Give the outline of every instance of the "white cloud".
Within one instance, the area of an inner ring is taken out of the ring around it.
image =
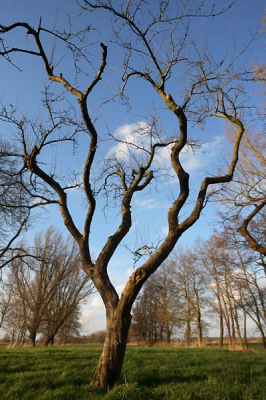
[[[114,133],[114,137],[116,137],[119,142],[110,149],[107,154],[107,158],[113,157],[115,156],[119,161],[123,162],[135,159],[144,164],[147,160],[148,154],[145,150],[149,150],[151,143],[151,137],[152,127],[144,121],[140,121],[136,123],[120,126]],[[215,137],[212,141],[206,142],[197,147],[193,147],[186,145],[182,151],[180,159],[184,169],[189,173],[197,171],[205,172],[206,170],[220,154],[221,148],[222,137]],[[159,169],[163,172],[172,171],[171,161],[170,156],[172,145],[158,149],[157,150],[154,160],[154,169]]]
[[[85,304],[82,305],[81,320],[82,325],[84,333],[93,332],[100,330],[104,330],[106,326],[106,314],[104,305],[100,297],[96,296],[90,301]]]
[[[136,123],[124,125],[119,127],[114,133],[114,137],[118,140],[117,144],[112,147],[107,154],[107,158],[114,157],[120,161],[129,160],[132,156],[135,157],[138,155],[138,158],[147,157],[147,153],[144,149],[149,149],[149,144],[151,132],[150,126],[144,121],[141,121]]]
[[[221,147],[223,139],[222,137],[216,137],[215,139],[209,142],[203,143],[199,148],[193,149],[190,147],[185,147],[182,153],[181,160],[183,166],[188,172],[192,172],[199,169],[204,172],[211,165],[221,154]]]
[[[186,171],[191,173],[191,172],[196,170],[204,165],[203,161],[203,157],[202,154],[198,153],[197,154],[193,154],[191,150],[185,154],[181,156],[181,160],[183,167],[185,170]]]
[[[84,310],[81,312],[81,316],[80,321],[82,325],[86,323],[90,320],[92,313],[90,310]]]
[[[120,296],[125,286],[125,284],[121,284],[115,287],[115,288],[119,296]]]
[[[134,204],[137,208],[137,209],[142,211],[153,210],[161,208],[168,208],[169,205],[170,204],[164,201],[161,201],[155,198],[149,198],[147,199],[135,199]]]
[[[138,220],[136,220],[132,222],[132,226],[131,229],[134,230],[136,229],[139,223]]]
[[[217,137],[213,140],[202,144],[198,147],[193,147],[186,145],[181,152],[180,160],[184,169],[189,173],[191,173],[200,170],[205,172],[206,168],[212,164],[215,159],[221,154],[221,146],[223,138],[221,137]],[[168,146],[160,149],[156,156],[155,161],[157,165],[166,169],[167,170],[171,170],[171,162],[170,155],[171,149],[173,145]]]
[[[169,231],[169,227],[167,226],[163,226],[162,229],[162,233],[163,235],[167,235]]]
[[[98,310],[104,307],[104,305],[102,299],[99,297],[95,297],[91,303],[91,308],[95,310]]]

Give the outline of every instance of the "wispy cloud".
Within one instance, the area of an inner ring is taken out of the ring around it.
[[[95,297],[91,303],[91,308],[95,310],[98,310],[104,307],[104,305],[102,299],[99,297]]]
[[[214,163],[212,162],[220,156],[221,152],[223,137],[217,137],[210,141],[202,144],[196,147],[188,145],[185,146],[181,152],[180,159],[183,167],[188,173],[192,173],[198,171],[205,172],[208,167]],[[154,161],[159,165],[163,166],[167,171],[172,169],[170,156],[172,145],[160,149]]]
[[[198,148],[194,149],[189,146],[187,146],[183,149],[182,154],[180,158],[184,169],[190,173],[200,169],[204,173],[213,163],[215,161],[220,157],[223,139],[223,137],[217,137],[211,141],[201,144]]]
[[[125,286],[125,282],[124,284],[121,284],[115,287],[116,290],[119,296],[120,296]]]
[[[167,226],[163,226],[162,229],[162,233],[163,235],[167,235],[169,231],[169,227]]]
[[[137,157],[138,159],[143,157],[147,158],[147,154],[145,150],[149,149],[149,145],[151,136],[151,130],[150,125],[143,121],[141,121],[132,124],[128,124],[118,127],[114,133],[114,137],[117,139],[117,143],[109,150],[107,154],[107,158],[115,157],[117,159],[122,162],[127,161],[132,157],[133,158]]]
[[[160,201],[159,199],[155,198],[150,198],[146,199],[135,199],[134,204],[137,208],[138,211],[142,211],[153,210],[157,209],[168,208],[169,204],[164,201]]]
[[[128,162],[131,160],[129,159],[136,160],[141,164],[146,162],[149,155],[147,151],[144,151],[150,149],[151,143],[155,143],[152,133],[152,127],[147,123],[143,121],[131,124],[127,124],[119,127],[114,133],[114,137],[116,137],[118,141],[107,153],[107,158],[115,157],[121,162]],[[223,137],[217,136],[213,140],[201,144],[196,147],[188,145],[185,146],[181,153],[180,159],[184,169],[190,173],[197,171],[205,172],[206,170],[220,154],[222,145]],[[169,145],[165,147],[158,148],[154,160],[154,169],[160,169],[160,171],[171,171],[172,169],[170,156],[172,145]]]
[[[96,331],[105,329],[106,321],[106,314],[104,304],[98,294],[97,296],[93,298],[93,299],[82,306],[81,318],[80,321],[83,327],[83,331],[87,333]]]

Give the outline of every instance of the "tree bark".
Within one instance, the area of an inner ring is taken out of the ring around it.
[[[201,315],[200,310],[198,310],[197,317],[197,337],[198,347],[202,347],[203,335],[202,330],[202,326]]]
[[[29,339],[29,344],[31,347],[35,347],[36,345],[36,337],[37,333],[34,331],[32,332],[30,332]]]
[[[247,315],[245,310],[243,310],[244,315],[243,330],[244,331],[243,336],[244,346],[244,350],[247,351],[249,350],[248,338],[247,333]]]
[[[115,310],[111,316],[107,318],[107,325],[106,336],[102,352],[90,386],[104,388],[112,388],[118,381],[121,371],[125,354],[128,334],[131,321],[131,315],[129,311],[123,313],[123,315]]]
[[[222,310],[219,310],[219,325],[220,329],[219,340],[219,348],[221,349],[223,348],[224,336],[224,327],[223,314]]]
[[[190,347],[191,343],[191,317],[190,304],[188,304],[188,306],[186,318],[186,330],[185,335],[186,343],[187,347]]]
[[[166,334],[167,339],[167,343],[170,344],[171,338],[171,330],[169,326],[169,325],[168,323],[167,330],[167,336]]]
[[[263,329],[262,326],[257,324],[259,330],[261,334],[262,344],[264,349],[266,349],[266,337]]]
[[[48,336],[45,341],[44,344],[45,347],[50,346],[48,345],[52,346],[54,345],[54,341],[55,335],[50,335],[52,336]]]

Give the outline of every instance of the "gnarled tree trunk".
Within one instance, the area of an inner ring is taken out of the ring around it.
[[[115,310],[110,317],[107,318],[107,325],[106,336],[103,348],[95,373],[91,382],[91,386],[105,388],[112,388],[118,381],[121,371],[124,359],[128,334],[131,321],[131,313],[127,310],[122,316],[120,312]]]
[[[35,331],[30,331],[29,338],[29,344],[31,347],[35,347],[36,345],[36,340],[37,332]]]

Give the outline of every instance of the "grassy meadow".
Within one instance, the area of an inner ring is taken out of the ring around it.
[[[31,399],[54,400],[80,400],[84,399],[93,400],[118,400],[122,399],[139,400],[171,400],[188,399],[193,400],[200,399],[219,400],[224,399],[237,400],[266,399],[266,353],[260,352],[252,352],[248,353],[208,348],[198,349],[139,347],[128,347],[120,382],[114,389],[106,393],[89,387],[89,381],[92,375],[102,348],[97,345],[76,345],[72,346],[50,348],[38,347],[34,349],[26,348],[9,350],[5,349],[0,349],[0,399],[17,400]]]

